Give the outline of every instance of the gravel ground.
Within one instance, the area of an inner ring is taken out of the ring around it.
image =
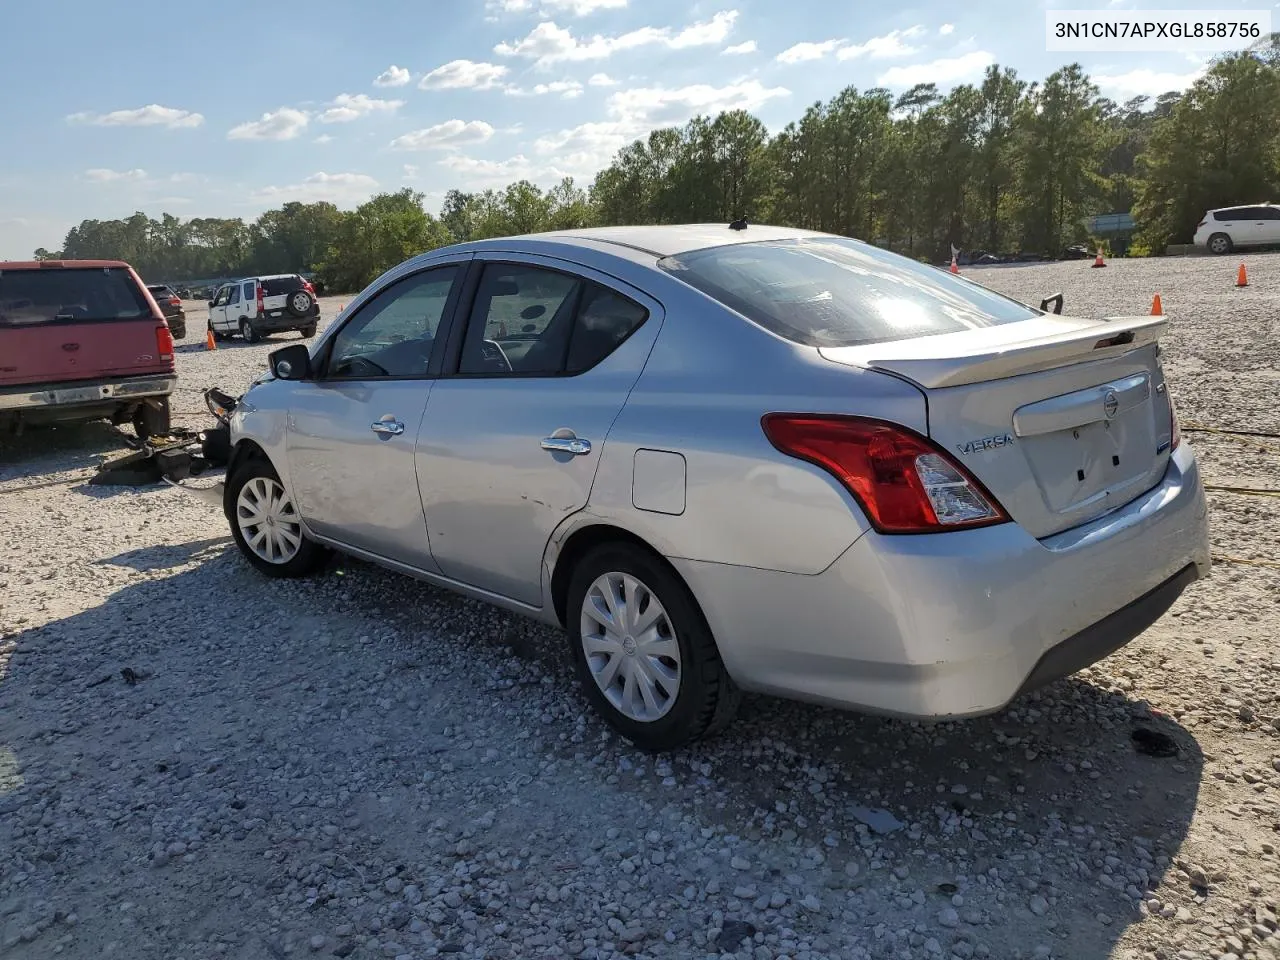
[[[528,957],[957,958],[1277,958],[1280,886],[1280,567],[1223,561],[1142,638],[1096,667],[980,721],[926,727],[751,697],[728,734],[667,758],[646,757],[603,730],[571,683],[560,634],[361,563],[344,562],[320,580],[268,583],[237,558],[218,510],[175,490],[90,487],[76,479],[121,445],[107,426],[27,433],[0,454],[0,793],[0,956],[22,958]],[[1080,263],[969,271],[984,283],[1028,299],[1063,290],[1069,311],[1144,314],[1158,291],[1173,322],[1166,346],[1173,391],[1187,424],[1278,432],[1280,256],[1250,257],[1251,286],[1233,289],[1235,260],[1115,261],[1104,272]],[[208,385],[241,390],[286,336],[204,353],[192,304],[192,336],[180,348],[179,423],[206,426],[198,391]],[[1211,491],[1214,552],[1239,560],[1280,561],[1280,500]],[[1210,484],[1280,488],[1280,442],[1191,433]],[[1152,757],[1135,749],[1134,730],[1143,742],[1173,753]]]

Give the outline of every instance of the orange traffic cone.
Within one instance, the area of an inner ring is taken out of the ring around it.
[[[950,263],[949,272],[953,274],[959,274],[958,266],[956,257],[953,256]]]
[[[1246,287],[1248,284],[1245,264],[1241,261],[1238,271],[1236,283],[1236,287]]]
[[[1151,308],[1150,315],[1155,316],[1163,316],[1163,309],[1160,295],[1158,293],[1154,296]]]
[[[208,329],[206,340],[206,350],[211,351],[216,350],[216,342],[214,333],[212,329]]]
[[[1092,267],[1097,268],[1102,267],[1106,267],[1107,265],[1104,260],[1102,248],[1099,245],[1096,257]]]

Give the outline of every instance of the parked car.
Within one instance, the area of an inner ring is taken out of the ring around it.
[[[223,503],[232,534],[247,561],[270,577],[310,575],[334,548],[563,627],[587,698],[615,728],[645,749],[666,750],[722,727],[744,689],[914,719],[953,719],[995,712],[1022,693],[1087,666],[1139,635],[1209,566],[1205,500],[1193,452],[1182,442],[1159,355],[1165,317],[1086,319],[1049,315],[959,277],[854,240],[799,230],[742,225],[605,228],[481,241],[437,250],[399,265],[360,294],[316,343],[275,350],[268,373],[230,412],[231,457]]]
[[[186,324],[185,311],[182,300],[176,292],[167,285],[155,284],[147,287],[163,314],[175,339],[182,339],[186,337]]]
[[[1193,240],[1194,244],[1214,254],[1225,255],[1238,248],[1280,245],[1280,206],[1268,203],[1251,206],[1237,206],[1208,210],[1198,225]]]
[[[209,310],[208,328],[220,340],[239,334],[246,342],[255,343],[270,334],[296,330],[306,339],[315,335],[320,312],[314,289],[308,281],[296,274],[244,278],[221,286],[208,304]]]
[[[176,383],[173,336],[158,305],[130,266],[120,261],[48,261],[0,263],[0,426],[20,430],[27,424],[108,419],[117,424],[131,422],[141,438],[165,434],[170,430],[169,397]]]

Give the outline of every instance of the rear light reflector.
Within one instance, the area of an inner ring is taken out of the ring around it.
[[[265,312],[264,301],[264,292],[262,286],[258,285],[256,288],[256,308],[259,314]]]
[[[900,425],[859,417],[804,414],[767,414],[761,421],[768,440],[781,452],[821,467],[842,483],[862,508],[877,531],[890,534],[941,532],[1007,522],[1009,517],[990,494],[965,469],[931,441]]]
[[[180,298],[176,296],[169,298],[169,306],[181,306],[182,302]]]
[[[174,352],[174,341],[167,324],[162,324],[156,327],[156,335],[157,353],[160,360],[172,360]]]
[[[315,291],[313,286],[310,281],[304,280],[303,285],[304,289],[315,298]]]
[[[1170,451],[1176,450],[1180,444],[1181,434],[1179,421],[1171,394],[1168,395],[1171,420],[1171,442]]]

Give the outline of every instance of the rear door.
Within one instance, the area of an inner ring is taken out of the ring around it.
[[[20,385],[94,379],[105,379],[173,372],[172,346],[163,319],[156,313],[141,284],[127,267],[76,267],[51,260],[37,269],[5,270],[0,262],[0,385]]]
[[[1255,208],[1257,214],[1254,224],[1257,235],[1255,242],[1261,245],[1275,245],[1280,244],[1280,207],[1264,206]]]
[[[1215,212],[1216,231],[1227,233],[1234,245],[1248,245],[1253,243],[1254,225],[1251,208],[1229,208]]]
[[[580,266],[544,257],[482,254],[474,262],[481,273],[472,306],[459,308],[450,350],[458,352],[429,396],[418,442],[418,473],[434,559],[444,574],[463,583],[535,606],[541,603],[542,560],[550,535],[563,519],[586,506],[607,435],[645,363],[663,318],[661,304],[623,283]]]
[[[282,316],[287,307],[289,295],[303,288],[303,282],[300,277],[292,275],[261,278],[263,306],[268,316]]]

